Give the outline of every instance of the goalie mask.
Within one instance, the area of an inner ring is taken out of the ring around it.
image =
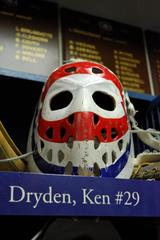
[[[102,65],[92,62],[83,61],[66,64],[56,70],[51,74],[42,91],[37,112],[31,128],[28,144],[28,150],[32,150],[36,147],[36,152],[28,162],[29,171],[37,171],[45,173],[95,176],[125,178],[130,178],[133,168],[130,153],[131,143],[131,139],[125,106],[122,86],[120,82],[114,74],[108,69]]]

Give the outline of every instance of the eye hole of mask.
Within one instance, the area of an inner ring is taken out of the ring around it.
[[[64,92],[61,92],[52,97],[50,101],[50,108],[52,111],[62,109],[68,106],[72,100],[73,97],[71,92],[67,91],[62,91]]]
[[[113,97],[105,93],[100,91],[97,91],[93,93],[92,97],[94,101],[96,104],[97,105],[101,108],[108,111],[113,111],[115,108],[115,101]]]

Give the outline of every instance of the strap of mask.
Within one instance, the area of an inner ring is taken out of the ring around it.
[[[145,130],[138,127],[138,124],[136,120],[135,119],[135,115],[137,111],[135,110],[134,106],[131,102],[129,98],[128,94],[126,91],[125,96],[126,104],[128,116],[131,126],[131,130],[130,128],[131,133],[136,133],[140,140],[147,145],[158,151],[160,151],[160,131],[158,131],[154,129],[147,129]]]
[[[27,153],[26,153],[18,156],[4,159],[0,159],[0,163],[5,163],[16,160],[20,159],[24,159],[31,155],[32,155],[37,151],[32,151]]]

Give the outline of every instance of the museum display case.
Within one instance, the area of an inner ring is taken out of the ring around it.
[[[31,124],[44,84],[53,70],[74,59],[93,61],[104,65],[114,72],[120,79],[136,111],[135,119],[141,129],[153,129],[160,130],[159,74],[159,50],[160,46],[157,42],[160,34],[151,29],[146,31],[140,26],[112,19],[106,15],[101,16],[86,10],[79,11],[62,2],[32,1],[19,1],[6,5],[5,1],[0,1],[0,76],[1,90],[0,99],[1,105],[0,118],[10,136],[22,154],[26,153],[28,137]],[[16,239],[30,239],[41,229],[46,230],[45,225],[56,221],[76,218],[83,225],[82,219],[100,219],[111,222],[119,233],[122,239],[135,239],[135,233],[130,237],[132,226],[140,230],[138,235],[142,236],[142,231],[146,231],[143,236],[147,239],[160,239],[160,226],[159,222],[160,212],[159,198],[160,200],[159,175],[154,178],[144,177],[125,179],[93,177],[87,176],[68,176],[45,173],[38,173],[21,171],[0,171],[1,182],[0,191],[0,221],[3,227],[8,225],[16,238],[15,228],[19,228]],[[134,152],[135,156],[143,152],[157,152],[145,144],[133,133]],[[28,233],[23,233],[28,229]]]

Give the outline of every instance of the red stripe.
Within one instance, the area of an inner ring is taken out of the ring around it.
[[[77,141],[92,140],[94,140],[94,138],[98,138],[100,142],[111,142],[116,140],[120,138],[128,131],[128,127],[127,116],[123,116],[122,118],[116,119],[110,118],[108,119],[98,116],[96,122],[94,119],[94,113],[90,112],[78,112],[74,113],[74,119],[72,123],[70,123],[69,117],[67,117],[63,119],[55,121],[47,121],[45,120],[40,116],[38,123],[38,133],[40,137],[50,142],[54,142],[59,143],[67,142],[69,137],[72,136],[73,139]],[[116,134],[113,134],[115,130]]]

